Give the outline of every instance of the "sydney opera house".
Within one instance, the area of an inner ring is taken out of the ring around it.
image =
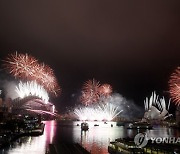
[[[169,114],[170,101],[169,99],[168,106],[167,105],[167,104],[164,97],[162,98],[161,98],[154,92],[153,92],[150,98],[146,98],[144,102],[145,109],[144,118],[143,116],[143,121],[160,120],[164,120],[169,117],[173,115]]]

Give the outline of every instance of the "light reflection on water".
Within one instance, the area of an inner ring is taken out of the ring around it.
[[[45,125],[44,134],[40,136],[34,137],[22,137],[22,138],[17,140],[17,142],[15,142],[7,149],[8,148],[1,150],[0,154],[1,153],[4,154],[8,153],[6,154],[45,154],[47,150],[49,144],[53,143],[54,133],[56,132],[55,121],[48,121],[43,123],[47,124]]]
[[[117,138],[121,138],[128,137],[133,138],[140,131],[129,129],[127,129],[122,126],[118,127],[115,122],[107,122],[109,123],[105,124],[102,122],[89,122],[89,131],[83,132],[80,127],[76,125],[82,123],[80,122],[65,122],[49,121],[45,121],[47,122],[43,122],[46,124],[44,132],[44,134],[40,136],[36,137],[24,137],[13,143],[10,147],[0,151],[0,153],[9,154],[45,154],[48,148],[49,143],[50,144],[56,144],[58,149],[58,145],[62,142],[75,143],[79,143],[89,151],[94,154],[98,153],[99,154],[104,154],[108,153],[107,150],[110,141],[114,141]],[[155,127],[155,129],[149,131],[149,135],[152,137],[162,137],[173,136],[177,137],[180,135],[178,130],[175,130],[163,127]],[[98,124],[100,126],[94,126],[94,124]],[[113,127],[111,127],[111,124],[113,124]]]

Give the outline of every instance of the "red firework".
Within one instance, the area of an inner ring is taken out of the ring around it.
[[[9,73],[18,78],[30,80],[35,80],[40,84],[44,86],[44,88],[50,92],[54,93],[56,96],[60,91],[60,89],[56,78],[52,69],[48,66],[42,63],[39,63],[37,59],[30,55],[26,54],[18,54],[17,52],[13,54],[9,54],[7,58],[4,61],[4,65],[6,70],[7,69]]]
[[[112,92],[112,88],[111,85],[107,84],[104,84],[100,86],[100,94],[106,97],[110,96]]]
[[[111,85],[107,84],[100,85],[100,83],[94,79],[92,80],[88,80],[83,86],[82,91],[81,102],[86,105],[86,106],[91,104],[96,103],[102,98],[110,96],[112,92],[112,88]]]
[[[5,61],[4,59],[4,64],[5,68],[9,71],[9,73],[16,77],[23,78],[28,78],[33,77],[33,76],[36,71],[36,69],[35,69],[38,64],[36,59],[33,57],[27,54],[17,54],[17,52],[14,54],[9,54],[7,58],[6,59]]]
[[[89,105],[95,103],[99,100],[100,95],[99,90],[100,90],[100,86],[99,82],[94,79],[93,80],[89,80],[86,82],[85,83],[83,87],[82,95],[81,99],[82,103],[86,104],[84,105]]]
[[[49,91],[53,92],[56,96],[60,91],[60,89],[56,78],[53,71],[49,66],[44,64],[40,64],[38,68],[37,66],[36,80],[42,85]]]
[[[176,103],[178,106],[180,103],[180,68],[179,66],[171,76],[169,82],[169,88],[170,86],[169,90],[170,89],[169,91],[172,98]]]
[[[87,92],[91,92],[96,93],[99,91],[100,85],[99,81],[96,81],[94,78],[93,80],[89,80],[86,82],[85,83],[83,87],[83,91]]]

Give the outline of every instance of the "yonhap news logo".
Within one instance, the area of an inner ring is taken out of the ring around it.
[[[180,144],[180,137],[175,138],[177,137],[148,137],[148,133],[141,133],[137,134],[134,138],[134,142],[137,147],[141,148],[145,147],[148,143],[149,142],[153,144],[160,144],[164,143],[169,144]]]
[[[148,142],[147,133],[140,133],[136,135],[134,139],[135,144],[139,147],[141,148],[146,146]]]

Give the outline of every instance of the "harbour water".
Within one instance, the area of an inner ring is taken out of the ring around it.
[[[48,150],[49,144],[53,144],[57,145],[57,150],[58,148],[58,144],[63,143],[78,143],[80,144],[89,151],[93,154],[106,154],[108,153],[107,149],[110,141],[114,141],[117,138],[123,138],[128,137],[133,138],[139,131],[137,130],[127,129],[123,126],[116,126],[116,122],[107,122],[107,124],[103,122],[89,122],[89,130],[85,132],[81,130],[80,123],[82,122],[76,121],[78,122],[62,121],[45,121],[46,126],[45,127],[44,134],[40,136],[34,137],[24,137],[11,144],[11,145],[3,149],[1,149],[0,153],[3,154],[45,154]],[[155,126],[154,129],[148,131],[148,132],[151,136],[162,137],[179,137],[180,133],[177,129],[173,129],[159,126]],[[98,126],[94,126],[95,124],[100,125]]]

